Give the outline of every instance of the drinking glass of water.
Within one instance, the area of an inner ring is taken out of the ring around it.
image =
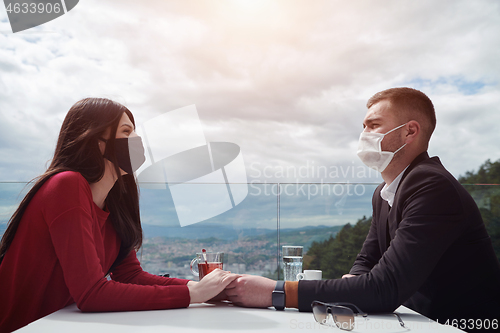
[[[282,249],[283,266],[284,278],[285,281],[297,281],[297,274],[302,272],[303,248],[303,246],[283,246]]]

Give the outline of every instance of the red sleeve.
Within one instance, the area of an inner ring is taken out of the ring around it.
[[[140,285],[120,283],[115,281],[108,281],[105,277],[97,251],[96,243],[94,237],[94,229],[100,227],[92,217],[92,209],[93,205],[90,189],[84,178],[79,175],[79,177],[67,177],[57,185],[59,194],[47,199],[45,210],[45,215],[53,245],[61,267],[66,285],[71,296],[82,311],[128,311],[161,309],[187,307],[190,302],[189,291],[187,285]]]
[[[150,274],[142,270],[139,260],[137,258],[135,251],[131,251],[129,255],[114,269],[111,275],[112,279],[115,281],[123,283],[131,283],[141,285],[186,285],[189,280],[173,278],[167,278]]]

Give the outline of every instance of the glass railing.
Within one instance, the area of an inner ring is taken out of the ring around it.
[[[141,189],[141,207],[143,227],[146,238],[140,255],[142,264],[145,270],[157,274],[167,273],[177,277],[192,277],[189,266],[190,259],[203,248],[209,251],[221,251],[227,254],[226,268],[232,272],[252,274],[277,278],[279,273],[279,250],[282,245],[302,245],[305,252],[313,242],[320,242],[335,236],[342,226],[348,223],[354,224],[360,218],[371,215],[371,196],[376,185],[367,184],[261,183],[249,183],[247,196],[242,202],[223,213],[200,222],[182,227],[179,215],[183,207],[176,207],[169,190]],[[199,184],[193,185],[200,192],[216,192],[218,184]],[[195,205],[191,209],[204,209]]]
[[[181,201],[168,186],[152,186],[141,184],[141,216],[144,234],[143,245],[138,255],[144,269],[153,274],[168,274],[172,277],[194,278],[188,264],[201,249],[224,252],[226,256],[225,269],[238,273],[245,273],[271,277],[276,279],[282,277],[280,270],[280,248],[284,245],[304,245],[304,265],[313,260],[306,255],[312,245],[317,246],[332,240],[346,224],[354,225],[359,221],[367,222],[371,214],[371,197],[378,183],[249,183],[245,184],[223,184],[230,195],[226,198],[221,191],[221,184],[193,184],[189,189],[188,200]],[[500,219],[500,185],[464,185],[478,204],[497,251],[500,241],[499,223]],[[0,182],[0,235],[4,232],[8,220],[27,191],[26,182]],[[208,193],[215,197],[224,197],[225,200],[204,203],[198,200]],[[347,258],[338,258],[334,260],[344,261],[347,267],[355,258],[351,255]],[[246,195],[236,195],[235,185],[246,189]]]

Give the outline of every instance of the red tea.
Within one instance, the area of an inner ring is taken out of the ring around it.
[[[209,263],[198,263],[199,277],[200,280],[206,275],[218,268],[221,269],[223,269],[223,263],[211,262],[207,262]]]

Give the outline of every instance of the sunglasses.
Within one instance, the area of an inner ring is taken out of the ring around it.
[[[350,331],[354,329],[355,323],[354,316],[360,315],[366,318],[367,314],[360,310],[356,305],[349,303],[325,303],[318,301],[313,301],[311,305],[314,317],[317,322],[323,325],[328,325],[328,318],[330,314],[336,326],[340,329]],[[352,308],[353,308],[358,312],[355,313]]]
[[[330,314],[336,326],[340,329],[350,331],[354,329],[355,325],[355,321],[354,317],[359,315],[366,318],[367,314],[365,313],[355,305],[350,303],[325,303],[318,301],[313,301],[312,306],[313,315],[316,321],[320,324],[330,326],[328,323],[328,318]],[[401,318],[398,313],[394,312],[393,315],[397,317],[401,327],[406,328]],[[353,309],[358,311],[354,313]]]

